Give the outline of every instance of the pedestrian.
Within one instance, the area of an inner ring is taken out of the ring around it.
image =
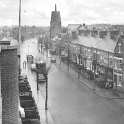
[[[23,69],[26,69],[27,64],[25,60],[23,63]]]

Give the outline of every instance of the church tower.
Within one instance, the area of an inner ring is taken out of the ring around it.
[[[50,28],[50,37],[51,39],[58,35],[58,33],[61,33],[61,20],[60,11],[57,11],[57,7],[55,3],[55,9],[56,10],[52,11],[51,15]]]

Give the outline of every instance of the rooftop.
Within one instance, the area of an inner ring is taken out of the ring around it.
[[[0,40],[0,44],[5,44],[10,45],[10,40],[8,38],[4,37],[4,38]]]
[[[77,43],[81,45],[88,46],[86,47],[91,47],[106,51],[111,52],[113,53],[117,43],[114,41],[110,39],[104,39],[89,37],[79,36],[77,41],[74,42]]]
[[[73,31],[78,29],[81,24],[68,24],[68,30],[72,30]]]

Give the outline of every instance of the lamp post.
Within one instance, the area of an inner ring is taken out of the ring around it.
[[[21,43],[21,0],[19,0],[19,46]]]
[[[46,92],[45,105],[45,110],[48,110],[48,78],[46,74]]]
[[[70,55],[69,50],[69,43],[68,46],[68,72],[69,70],[69,55],[70,57],[69,53]]]
[[[67,33],[67,46],[68,50],[67,48],[68,54],[68,70],[69,72],[69,68],[70,56],[70,49],[69,51],[70,44],[70,40],[69,33]]]
[[[21,38],[21,0],[19,0],[19,20],[18,33],[18,45],[19,43],[17,51],[18,56],[19,70],[19,75],[21,73],[20,64],[20,52]]]

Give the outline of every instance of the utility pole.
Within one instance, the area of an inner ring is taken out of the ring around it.
[[[70,57],[69,52],[69,44],[68,47],[68,72],[69,70],[69,55]]]
[[[70,45],[70,41],[69,34],[67,34],[68,44],[67,48],[68,46],[68,70],[69,72],[69,68],[70,58],[70,50],[69,49]]]
[[[21,0],[19,0],[19,21],[18,34],[18,42],[19,46],[18,44],[18,49],[17,52],[18,56],[19,70],[19,75],[21,73],[20,64],[20,52],[21,38]]]
[[[108,80],[109,69],[109,65],[110,67],[109,63],[109,59],[110,55],[109,54],[109,50],[108,53],[108,63],[107,74],[107,78]]]
[[[21,0],[19,0],[19,46],[21,43]]]
[[[97,55],[98,57],[97,53],[97,49],[95,49],[95,59],[94,66],[95,64],[94,71],[94,80],[96,78],[96,74],[97,66],[97,57],[98,59]]]
[[[48,75],[46,75],[46,93],[45,106],[45,110],[48,110]]]

